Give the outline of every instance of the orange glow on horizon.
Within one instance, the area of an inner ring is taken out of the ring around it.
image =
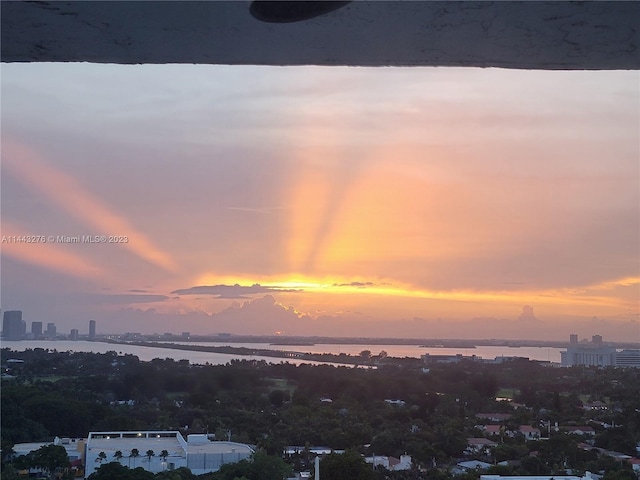
[[[622,299],[596,295],[588,295],[582,290],[563,288],[520,291],[511,291],[497,290],[493,291],[463,290],[439,290],[427,289],[386,279],[375,279],[371,280],[322,277],[314,278],[301,275],[284,275],[280,277],[267,277],[247,279],[232,277],[219,277],[204,275],[196,280],[195,285],[232,285],[249,286],[257,284],[270,289],[272,294],[286,293],[292,295],[303,295],[307,294],[320,295],[320,303],[332,304],[327,296],[344,295],[376,297],[381,298],[400,297],[417,299],[464,302],[521,306],[527,304],[585,307],[637,308],[637,303],[626,302]],[[286,292],[292,290],[300,292]]]
[[[615,280],[603,282],[598,284],[588,286],[589,289],[597,289],[608,290],[613,289],[619,287],[627,287],[631,286],[640,285],[640,277],[633,277],[629,276],[631,277],[627,277]]]

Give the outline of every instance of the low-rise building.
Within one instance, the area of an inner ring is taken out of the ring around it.
[[[577,435],[582,435],[591,437],[595,436],[595,431],[592,427],[588,426],[563,426],[562,429],[563,430],[570,434]]]
[[[425,354],[421,356],[422,361],[426,363],[436,363],[443,364],[454,363],[458,363],[463,360],[467,360],[476,361],[480,359],[476,355],[468,356],[463,356],[462,354],[448,355],[441,355]]]
[[[525,440],[536,440],[540,438],[541,434],[540,430],[538,428],[532,427],[528,425],[520,425],[518,431],[520,433],[524,436]]]
[[[504,426],[500,425],[486,425],[481,427],[483,428],[485,434],[489,436],[496,436],[502,434],[504,434]]]
[[[478,471],[486,469],[492,466],[492,464],[486,462],[475,460],[471,460],[467,461],[458,462],[456,466],[452,469],[452,473],[456,474],[461,474],[467,472],[474,471]]]
[[[477,438],[467,438],[467,443],[466,454],[473,454],[482,453],[487,454],[490,449],[498,445],[497,443],[486,438],[481,437]]]
[[[480,475],[480,480],[600,480],[602,476],[587,471],[584,476],[562,475],[534,475],[536,476],[524,475],[506,476],[500,475]]]
[[[35,442],[15,444],[12,448],[13,452],[12,457],[15,458],[27,455],[38,450],[42,447],[53,445],[64,447],[69,460],[73,474],[82,470],[84,463],[85,444],[86,440],[81,438],[55,437],[52,442]],[[42,473],[42,468],[32,468],[27,471],[29,475]]]
[[[141,467],[153,473],[184,467],[188,468],[196,475],[218,471],[222,465],[250,458],[254,451],[250,445],[224,441],[210,441],[207,435],[188,435],[186,441],[178,431],[143,431],[139,432],[122,431],[118,432],[90,432],[86,442],[85,465],[85,479],[102,464],[115,461],[132,468]]]
[[[583,409],[589,411],[604,411],[608,410],[608,406],[604,402],[597,400],[595,401],[587,402],[583,403]]]
[[[630,458],[632,459],[628,459],[627,462],[630,463],[634,472],[640,472],[640,459],[636,458]]]
[[[640,368],[640,350],[634,350],[626,349],[616,353],[616,357],[615,364],[616,367],[633,367]]]
[[[346,451],[344,450],[336,450],[331,448],[327,446],[312,446],[308,447],[304,446],[287,446],[284,450],[284,454],[288,456],[303,454],[306,452],[311,455],[318,456],[330,455],[331,453],[342,454]]]
[[[44,446],[51,445],[56,445],[64,447],[71,463],[78,462],[82,463],[84,459],[84,453],[86,440],[84,439],[55,437],[52,442],[36,442],[15,444],[12,448],[15,456],[17,457],[26,455]]]
[[[495,422],[503,422],[509,420],[513,415],[506,413],[478,413],[475,418],[487,420]]]
[[[365,462],[370,464],[374,467],[381,466],[391,471],[396,471],[411,470],[412,460],[411,456],[404,454],[399,458],[388,456],[379,456],[365,457]]]

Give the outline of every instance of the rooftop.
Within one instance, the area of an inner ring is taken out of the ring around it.
[[[132,449],[137,448],[142,457],[147,450],[152,449],[157,454],[163,450],[167,450],[171,456],[180,456],[184,454],[184,449],[176,436],[150,436],[145,435],[135,436],[124,436],[114,432],[91,432],[89,436],[87,443],[88,450],[97,450],[106,452],[108,458],[112,457],[117,450],[121,451],[124,457],[128,457]]]
[[[150,448],[157,455],[163,450],[167,450],[171,456],[182,456],[186,454],[195,454],[204,453],[208,454],[231,453],[244,453],[249,454],[254,453],[250,446],[234,442],[202,440],[203,435],[198,435],[196,441],[186,441],[178,431],[145,431],[141,432],[90,432],[87,442],[88,450],[97,450],[106,452],[108,457],[112,456],[118,449],[123,453],[123,457],[128,457],[132,449],[137,448],[141,457]]]

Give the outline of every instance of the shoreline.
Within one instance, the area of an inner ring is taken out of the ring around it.
[[[302,360],[332,364],[344,364],[356,366],[374,366],[378,364],[376,356],[365,358],[344,353],[336,354],[324,353],[320,354],[305,352],[299,352],[282,350],[266,349],[259,349],[244,347],[188,345],[172,343],[160,343],[152,341],[112,341],[105,342],[116,345],[132,345],[144,347],[159,348],[166,348],[178,350],[217,353],[244,356],[256,356],[289,359]],[[403,358],[386,357],[387,363],[394,363],[398,362],[419,364],[423,361],[419,358]]]

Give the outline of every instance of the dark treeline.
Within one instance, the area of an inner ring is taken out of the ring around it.
[[[367,353],[369,355],[349,355],[345,353],[336,354],[326,353],[314,353],[296,352],[281,350],[270,348],[256,348],[225,346],[209,346],[171,343],[161,343],[145,341],[127,341],[126,344],[153,348],[166,348],[178,350],[206,352],[245,356],[258,356],[279,358],[283,359],[294,358],[301,360],[313,362],[324,362],[332,364],[365,365],[375,365],[381,362],[385,363],[386,353],[384,350],[378,355],[373,356],[369,350],[363,350],[362,354]],[[421,361],[421,359],[407,357],[403,359],[394,359],[394,363],[398,363],[404,366],[417,366]],[[115,345],[123,342],[110,341]]]
[[[504,431],[517,431],[519,425],[540,426],[542,421],[567,425],[593,425],[596,433],[593,447],[615,450],[635,456],[640,434],[640,371],[636,369],[555,368],[520,358],[497,365],[465,360],[459,363],[408,367],[389,364],[374,369],[313,365],[271,364],[253,361],[233,361],[226,365],[196,365],[170,359],[142,362],[132,355],[56,352],[39,349],[16,352],[2,349],[2,365],[9,377],[2,381],[2,446],[5,453],[16,442],[50,441],[54,437],[85,437],[89,431],[160,430],[215,434],[217,439],[226,440],[229,432],[233,441],[255,445],[262,454],[280,459],[285,445],[322,446],[361,453],[395,456],[408,453],[423,471],[380,473],[375,478],[450,478],[443,471],[462,457],[469,437],[482,436],[477,412],[509,412],[512,417],[503,423]],[[587,438],[552,431],[550,440],[526,441],[518,435],[504,436],[489,458],[477,456],[490,463],[512,460],[512,465],[491,467],[497,473],[558,473],[568,466],[578,471],[602,471],[627,473],[627,466],[578,445]],[[309,468],[311,459],[304,452],[287,460],[293,469]],[[597,400],[607,404],[607,410],[586,411],[582,402]],[[496,394],[512,393],[513,403],[495,401]],[[405,404],[391,404],[384,400],[401,400]],[[514,410],[512,403],[524,405]]]

